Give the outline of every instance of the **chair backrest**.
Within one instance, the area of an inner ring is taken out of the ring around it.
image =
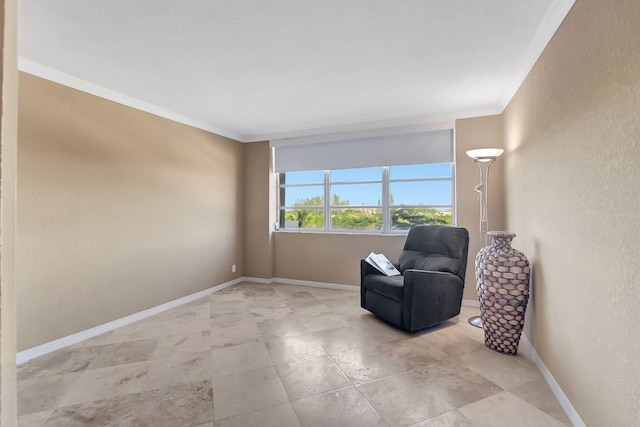
[[[408,269],[413,269],[448,272],[459,276],[464,281],[465,277],[469,240],[469,234],[466,228],[434,225],[418,225],[412,227],[407,236],[403,250],[399,258],[399,270],[403,272]]]

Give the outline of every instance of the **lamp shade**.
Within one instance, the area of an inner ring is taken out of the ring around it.
[[[494,160],[498,157],[503,154],[504,150],[496,148],[483,148],[481,149],[477,149],[466,151],[466,154],[471,158],[478,161],[482,162],[486,162]]]

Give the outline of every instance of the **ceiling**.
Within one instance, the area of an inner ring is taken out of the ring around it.
[[[455,120],[459,118],[501,113],[570,9],[574,0],[239,0],[19,0],[18,41],[19,68],[24,71],[122,103],[245,142],[397,126],[408,126]]]

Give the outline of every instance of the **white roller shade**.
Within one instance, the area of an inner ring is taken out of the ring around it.
[[[296,144],[289,141],[271,141],[271,145],[275,148],[275,172],[284,172],[335,169],[412,164],[453,162],[453,129],[431,131],[405,134],[330,141],[319,143],[312,143]]]

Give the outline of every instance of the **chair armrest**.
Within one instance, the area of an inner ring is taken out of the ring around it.
[[[365,276],[372,274],[383,275],[380,271],[368,263],[365,259],[361,259],[360,267],[361,275],[361,307],[365,308],[365,293],[364,284]]]
[[[364,280],[364,277],[369,274],[383,274],[378,269],[374,267],[370,264],[364,259],[361,259],[360,268],[361,266],[361,284]]]
[[[404,271],[403,308],[403,322],[411,322],[415,331],[417,325],[425,327],[435,324],[459,314],[462,298],[464,283],[460,277],[454,274],[443,272],[409,269]]]

